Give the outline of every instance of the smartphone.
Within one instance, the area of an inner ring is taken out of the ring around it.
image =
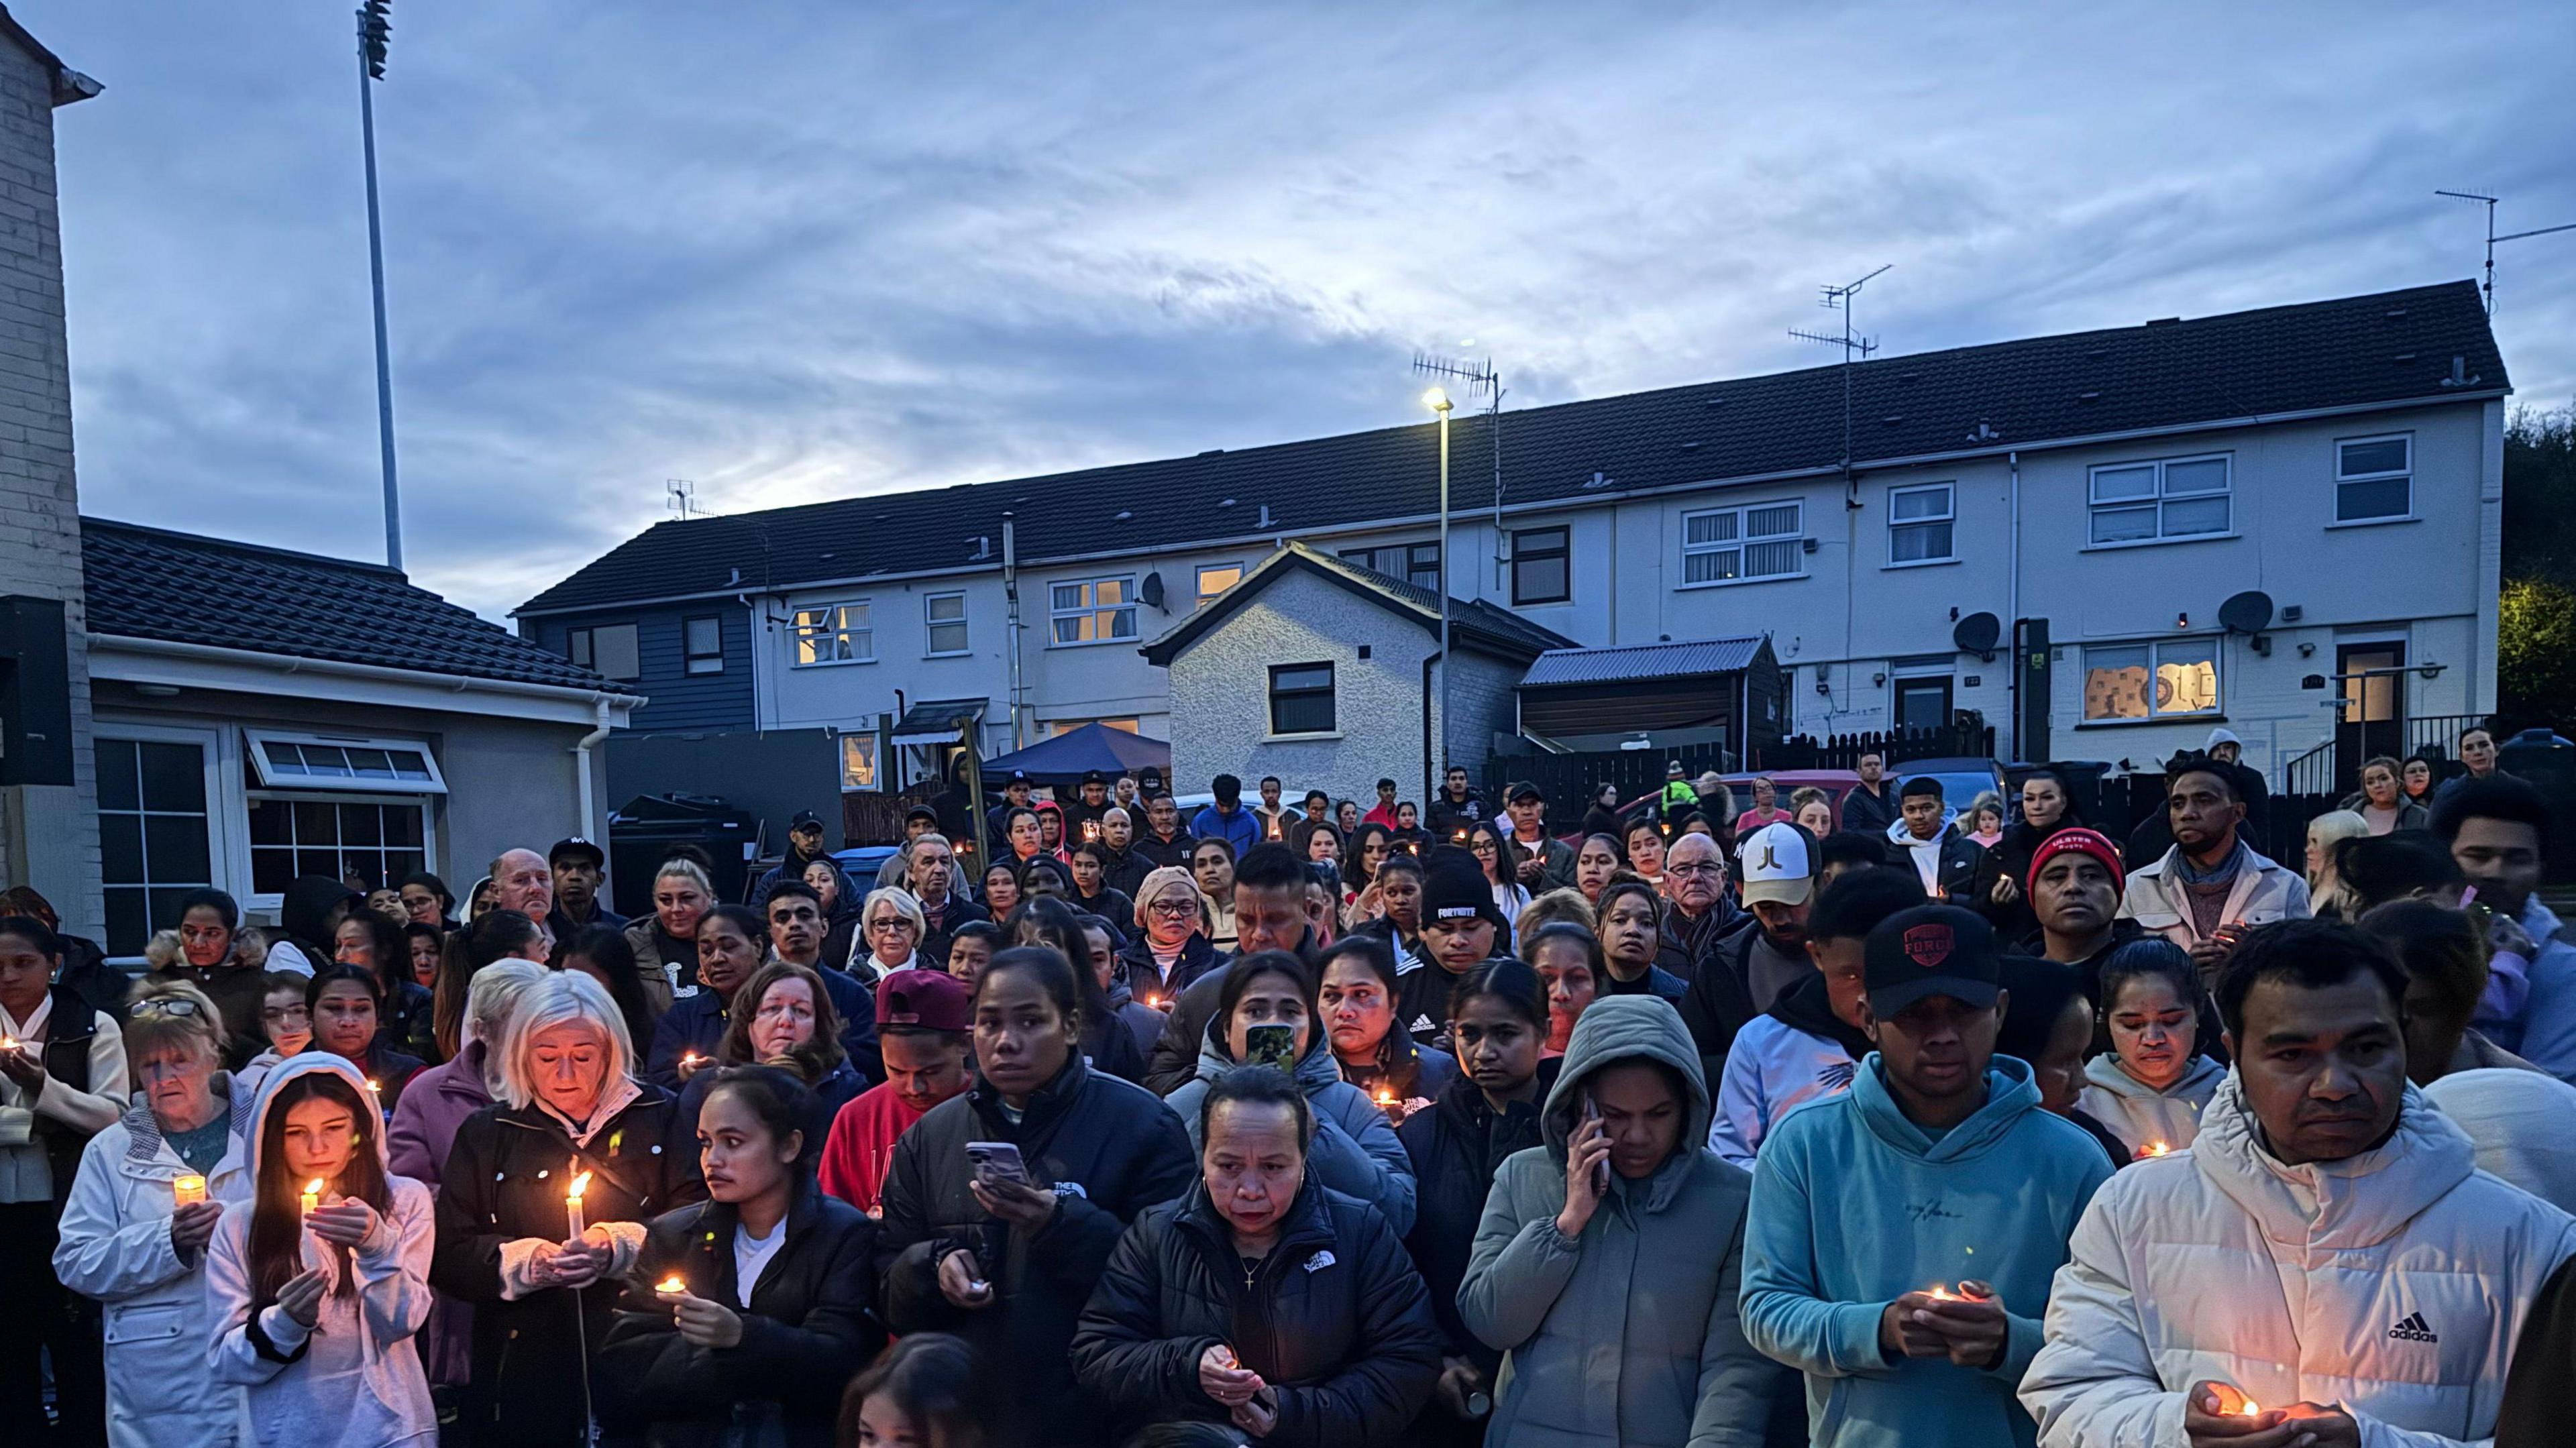
[[[1295,1027],[1283,1024],[1260,1024],[1246,1027],[1245,1065],[1267,1065],[1294,1072]]]
[[[1594,1183],[1596,1191],[1605,1195],[1609,1191],[1610,1181],[1609,1161],[1605,1155],[1594,1167]],[[1587,1090],[1583,1098],[1584,1123],[1598,1123],[1601,1118],[1592,1093]]]
[[[1025,1186],[1031,1183],[1020,1151],[1014,1143],[970,1140],[965,1148],[977,1180],[987,1182],[1002,1180]]]

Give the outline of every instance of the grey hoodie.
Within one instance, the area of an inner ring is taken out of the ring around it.
[[[2078,1105],[2120,1140],[2133,1156],[2152,1143],[2162,1143],[2166,1154],[2190,1146],[2198,1135],[2201,1114],[2226,1076],[2226,1069],[2205,1055],[2195,1055],[2180,1080],[2160,1093],[2129,1073],[2112,1053],[2103,1053],[2088,1061]]]
[[[1308,1172],[1316,1182],[1376,1206],[1399,1236],[1411,1231],[1417,1194],[1412,1164],[1385,1113],[1359,1089],[1342,1080],[1326,1039],[1320,1034],[1296,1067],[1294,1077],[1308,1100],[1316,1131],[1309,1150]],[[1201,1148],[1201,1103],[1210,1082],[1237,1065],[1220,1035],[1220,1023],[1212,1020],[1205,1031],[1195,1077],[1172,1092],[1165,1103],[1179,1116],[1189,1136],[1194,1156]]]
[[[1512,1154],[1497,1171],[1457,1302],[1462,1321],[1480,1340],[1505,1353],[1488,1440],[1518,1448],[1708,1448],[1759,1445],[1783,1372],[1747,1344],[1737,1315],[1741,1256],[1750,1177],[1705,1148],[1712,1109],[1697,1049],[1674,1007],[1652,996],[1598,998],[1579,1021],[1542,1112],[1542,1146]],[[1643,1058],[1672,1068],[1686,1083],[1689,1108],[1674,1157],[1641,1182],[1619,1179],[1577,1239],[1563,1237],[1554,1221],[1564,1206],[1569,1137],[1581,1119],[1590,1078],[1609,1065]]]
[[[426,1279],[434,1242],[432,1197],[421,1183],[388,1173],[389,1205],[373,1235],[333,1271],[354,1273],[354,1290],[326,1294],[316,1327],[304,1329],[273,1304],[259,1310],[258,1327],[268,1340],[264,1349],[251,1332],[254,1295],[246,1249],[267,1117],[286,1084],[317,1072],[336,1072],[366,1101],[371,1096],[355,1066],[328,1052],[309,1051],[283,1061],[261,1081],[245,1137],[233,1150],[248,1155],[249,1169],[239,1177],[246,1199],[230,1201],[210,1244],[206,1273],[208,1316],[216,1329],[211,1351],[215,1378],[247,1387],[249,1443],[307,1448],[389,1448],[435,1442],[437,1419],[413,1340],[430,1313],[433,1297]],[[371,1136],[381,1161],[387,1148],[381,1122]]]

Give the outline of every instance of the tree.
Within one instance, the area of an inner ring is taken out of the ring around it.
[[[2549,578],[2507,580],[2501,592],[2498,649],[2500,713],[2529,722],[2563,723],[2576,719],[2576,592]]]
[[[2576,404],[2554,410],[2516,409],[2505,429],[2503,523],[2498,654],[2498,700],[2503,716],[2558,725],[2576,719]]]

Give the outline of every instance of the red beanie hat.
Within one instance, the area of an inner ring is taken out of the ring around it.
[[[2125,872],[2118,848],[2106,835],[2088,828],[2070,827],[2048,836],[2034,851],[2024,886],[2026,892],[2035,893],[2035,882],[2042,868],[2054,857],[2069,853],[2085,854],[2098,860],[2110,874],[2116,900],[2125,892]]]

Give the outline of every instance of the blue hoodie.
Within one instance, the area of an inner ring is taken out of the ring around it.
[[[1971,1448],[2036,1443],[2035,1422],[2015,1401],[2015,1388],[2039,1346],[2050,1284],[2078,1218],[2111,1169],[2103,1151],[2079,1126],[2044,1111],[2028,1064],[2000,1055],[1990,1064],[1987,1104],[1937,1139],[1905,1117],[1886,1085],[1875,1051],[1862,1060],[1848,1092],[1798,1107],[1774,1127],[1759,1153],[1746,1232],[1742,1309],[1746,1335],[1758,1350],[1806,1373],[1811,1439],[1816,1448]],[[2003,1359],[1988,1371],[1960,1368],[1943,1359],[1884,1358],[1878,1326],[1886,1305],[1901,1294],[1964,1279],[1992,1283],[2011,1319]]]

